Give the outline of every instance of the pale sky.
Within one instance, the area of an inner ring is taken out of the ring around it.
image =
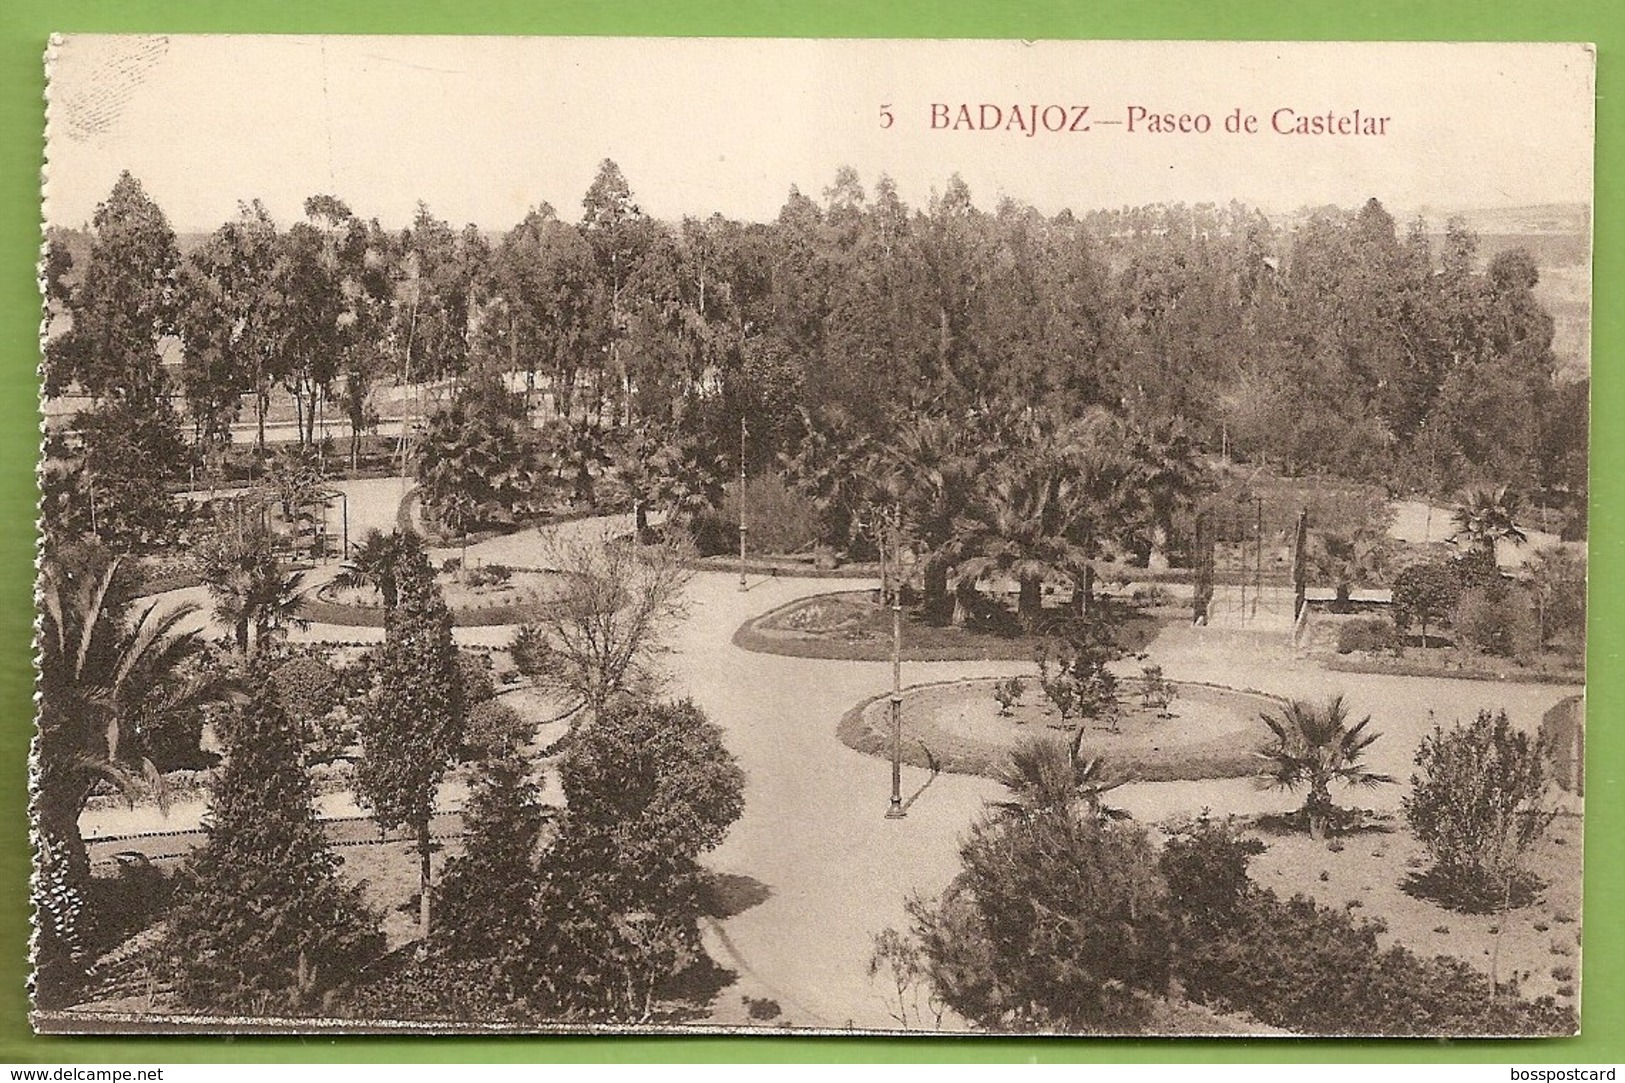
[[[262,199],[282,225],[299,217],[305,196],[325,191],[391,228],[406,224],[420,198],[445,220],[504,230],[544,200],[572,221],[601,159],[617,160],[646,213],[668,220],[713,212],[756,221],[774,217],[792,184],[818,200],[841,164],[856,167],[867,189],[885,172],[910,206],[921,207],[957,171],[984,209],[1006,195],[1050,212],[1162,202],[1243,201],[1276,211],[1329,203],[1353,207],[1374,194],[1400,215],[1417,210],[1592,202],[1593,58],[1589,48],[1562,45],[1294,44],[325,37],[74,37],[51,51],[46,221],[58,225],[86,224],[123,169],[138,177],[178,230],[209,230],[235,214],[238,200]],[[1007,126],[1012,104],[1064,107],[1068,129],[1084,105],[1091,132],[932,130],[934,103],[951,119],[997,105]],[[1297,114],[1386,119],[1382,135],[1276,135],[1270,120],[1282,108]],[[1146,113],[1207,114],[1210,134],[1129,132],[1126,121],[1136,105]],[[1226,134],[1223,120],[1235,110],[1257,117],[1258,134]],[[895,120],[882,130],[883,104]]]

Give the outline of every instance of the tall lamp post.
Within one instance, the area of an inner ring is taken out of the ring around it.
[[[887,575],[886,547],[883,541],[881,547],[882,597],[889,595],[892,620],[892,689],[889,702],[892,731],[891,780],[891,797],[886,819],[900,819],[906,816],[901,797],[901,672],[900,668],[901,634],[901,590],[900,511],[895,506],[892,510],[891,537],[892,560],[897,572],[896,578]]]
[[[743,592],[748,589],[746,574],[746,539],[747,527],[745,513],[746,455],[746,439],[748,432],[745,418],[742,413],[740,424],[739,475],[739,591]]]

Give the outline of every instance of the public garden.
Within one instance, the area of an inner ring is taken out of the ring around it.
[[[36,897],[36,1005],[49,1028],[207,1027],[229,1016],[351,1026],[397,1021],[518,1030],[613,1025],[1169,1033],[1568,1034],[1578,1010],[1585,584],[1585,382],[1561,371],[1533,257],[1515,246],[1483,253],[1467,230],[1403,235],[1377,201],[1281,226],[1236,205],[1045,217],[1014,206],[978,211],[957,178],[923,211],[843,170],[821,205],[794,192],[773,224],[651,221],[607,161],[571,223],[544,207],[500,237],[419,216],[396,233],[321,195],[286,229],[254,205],[209,236],[177,237],[132,177],[122,178],[88,231],[54,234],[49,250]]]

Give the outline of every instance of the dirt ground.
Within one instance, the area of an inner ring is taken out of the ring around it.
[[[1253,880],[1285,897],[1301,892],[1330,907],[1352,907],[1355,916],[1382,921],[1388,929],[1379,938],[1384,947],[1398,943],[1422,956],[1451,955],[1504,982],[1515,975],[1522,996],[1552,995],[1576,1005],[1579,985],[1582,832],[1579,817],[1564,814],[1555,821],[1530,856],[1529,867],[1547,885],[1531,903],[1499,913],[1473,914],[1456,911],[1403,890],[1409,879],[1429,866],[1425,849],[1406,830],[1401,820],[1390,833],[1368,831],[1318,842],[1306,836],[1258,835],[1269,848],[1251,862]]]

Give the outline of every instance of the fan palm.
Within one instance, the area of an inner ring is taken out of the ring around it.
[[[1390,565],[1391,551],[1386,537],[1374,531],[1362,529],[1351,534],[1319,532],[1312,535],[1307,555],[1310,565],[1317,575],[1333,581],[1336,592],[1334,606],[1339,612],[1348,610],[1353,586],[1357,584],[1371,585],[1380,582],[1386,575]]]
[[[302,624],[297,614],[302,605],[303,572],[285,572],[275,554],[272,534],[263,522],[251,517],[223,523],[199,547],[199,562],[204,583],[209,592],[219,619],[232,628],[236,645],[245,655],[251,649],[250,630],[254,633],[251,646],[257,651],[273,636],[285,633],[288,624]]]
[[[1137,510],[1150,528],[1151,542],[1149,567],[1168,567],[1167,546],[1176,512],[1183,506],[1190,506],[1204,485],[1205,473],[1196,456],[1196,448],[1182,419],[1177,418],[1136,429],[1129,442],[1128,491],[1136,497],[1140,505]]]
[[[995,476],[973,513],[959,521],[959,547],[971,556],[960,564],[961,583],[972,583],[987,575],[1006,575],[1018,581],[1018,615],[1028,628],[1036,627],[1041,615],[1043,585],[1046,579],[1062,578],[1081,583],[1088,565],[1091,515],[1094,509],[1072,475],[1058,457],[1029,455],[1007,464]]]
[[[1260,716],[1273,735],[1273,743],[1257,754],[1266,761],[1260,773],[1263,784],[1291,791],[1305,785],[1309,792],[1302,810],[1313,838],[1323,838],[1327,823],[1335,808],[1329,791],[1332,783],[1372,788],[1395,781],[1391,776],[1367,770],[1361,762],[1365,754],[1382,735],[1369,731],[1370,715],[1351,725],[1349,708],[1343,696],[1337,694],[1321,708],[1302,700],[1292,700],[1275,714],[1266,713]]]
[[[947,586],[949,569],[956,546],[956,518],[971,501],[973,488],[987,463],[964,426],[945,418],[918,415],[902,420],[895,440],[883,453],[886,476],[895,479],[904,526],[910,538],[923,548],[924,610],[930,619],[945,619],[950,612]]]
[[[1007,815],[1026,816],[1044,812],[1069,811],[1081,804],[1091,816],[1102,820],[1127,818],[1127,812],[1103,804],[1103,795],[1129,781],[1126,777],[1107,782],[1104,758],[1085,756],[1082,751],[1084,728],[1080,726],[1069,743],[1064,743],[1052,737],[1035,737],[1017,745],[999,779],[1012,793],[1012,800],[995,803],[994,807]]]
[[[682,434],[674,434],[658,445],[649,462],[653,483],[649,498],[664,512],[667,522],[689,527],[704,513],[721,505],[724,493],[724,467],[721,461],[692,438]]]
[[[864,508],[874,503],[877,450],[872,439],[841,408],[830,408],[817,415],[803,407],[799,412],[804,433],[794,454],[780,454],[784,476],[811,500],[818,513],[824,542],[851,547],[861,533]]]
[[[398,603],[401,583],[408,575],[427,575],[427,559],[420,538],[415,534],[392,531],[386,534],[374,528],[369,530],[354,548],[343,569],[331,582],[340,589],[355,589],[371,586],[379,591],[386,609],[394,609]]]
[[[1463,503],[1456,508],[1453,514],[1453,522],[1456,528],[1451,539],[1466,542],[1475,550],[1494,557],[1496,544],[1503,539],[1519,545],[1526,541],[1526,536],[1516,525],[1514,520],[1520,509],[1520,499],[1504,485],[1494,489],[1478,488],[1468,492]]]

